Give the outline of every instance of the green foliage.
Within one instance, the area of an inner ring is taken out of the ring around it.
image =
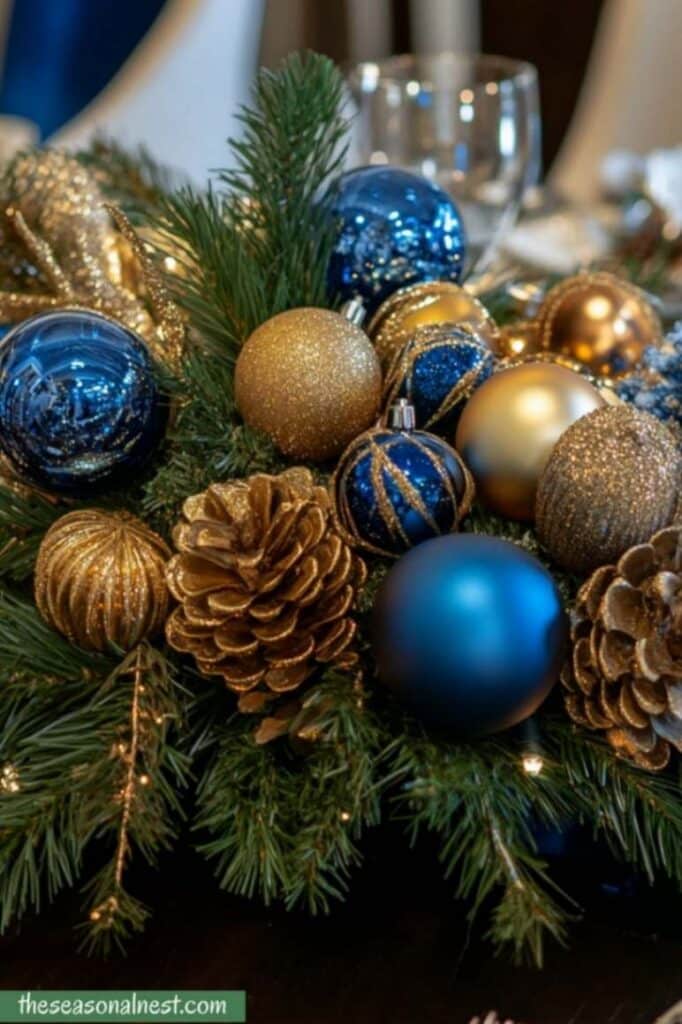
[[[570,809],[564,791],[551,783],[548,773],[542,780],[532,779],[522,771],[520,754],[514,747],[488,741],[473,745],[439,743],[420,735],[406,734],[394,747],[391,769],[392,779],[400,781],[400,790],[393,800],[395,813],[405,820],[413,843],[424,828],[441,838],[441,860],[447,877],[457,875],[456,895],[470,902],[469,918],[473,919],[493,894],[499,894],[493,910],[489,934],[498,947],[509,947],[517,961],[529,956],[539,966],[542,962],[545,933],[564,941],[567,898],[557,891],[547,875],[547,866],[537,855],[532,825],[533,820],[557,828]]]
[[[0,484],[0,578],[16,583],[26,580],[32,573],[38,548],[43,535],[50,526],[64,511],[63,507],[36,494],[31,495],[18,492]]]
[[[108,199],[124,209],[135,222],[147,217],[178,184],[177,175],[157,163],[143,145],[132,152],[124,149],[113,139],[97,136],[87,149],[76,154],[78,160],[93,171]]]
[[[181,264],[183,276],[169,281],[191,324],[194,343],[183,370],[178,416],[170,435],[170,456],[148,488],[144,508],[166,526],[176,517],[183,498],[206,487],[209,483],[250,472],[276,470],[282,464],[267,439],[243,426],[235,409],[233,391],[233,364],[241,345],[250,332],[275,313],[291,307],[325,305],[325,272],[332,243],[330,210],[334,178],[343,159],[345,123],[339,112],[343,80],[331,61],[314,55],[292,57],[277,74],[261,70],[253,91],[253,106],[241,112],[243,136],[230,142],[236,167],[219,173],[217,190],[200,193],[188,187],[166,197],[156,221],[165,241],[165,247]]]
[[[144,644],[118,665],[100,656],[90,659],[43,626],[43,644],[35,612],[17,600],[5,598],[0,609],[0,621],[4,625],[9,611],[15,612],[16,650],[23,646],[45,658],[56,655],[52,670],[37,668],[31,681],[27,671],[6,675],[15,660],[2,633],[0,637],[0,663],[3,679],[0,697],[0,924],[2,931],[29,908],[39,909],[43,895],[51,899],[64,885],[75,885],[81,871],[83,852],[90,842],[113,836],[115,852],[90,885],[91,898],[97,908],[105,904],[116,911],[92,920],[93,939],[103,945],[122,941],[140,920],[138,903],[126,894],[116,860],[120,850],[123,868],[134,848],[152,862],[160,849],[168,846],[182,818],[178,795],[188,779],[188,759],[174,744],[179,731],[182,700],[171,670],[160,653]],[[137,753],[134,765],[129,760],[132,708],[137,707]],[[121,797],[130,770],[135,783],[128,801]],[[148,776],[149,785],[139,784],[140,775]],[[128,809],[122,830],[123,807]]]
[[[318,55],[292,56],[277,73],[261,69],[253,90],[252,105],[241,112],[242,137],[229,141],[235,168],[219,172],[217,188],[201,194],[188,187],[170,196],[163,206],[158,224],[165,236],[168,250],[181,262],[185,275],[176,290],[177,298],[203,341],[228,360],[233,360],[244,340],[255,328],[277,312],[297,306],[325,305],[325,274],[332,243],[333,225],[329,212],[334,193],[333,182],[343,163],[346,124],[341,114],[342,78],[331,61]]]
[[[379,822],[379,801],[377,772],[380,734],[373,716],[364,709],[364,697],[352,679],[332,672],[308,693],[293,731],[308,735],[305,724],[314,718],[314,739],[300,739],[299,757],[289,749],[275,744],[260,746],[252,739],[253,723],[246,717],[237,717],[215,732],[215,751],[198,789],[197,831],[209,834],[199,849],[215,861],[219,884],[229,891],[248,896],[258,895],[266,904],[281,898],[290,908],[303,902],[312,913],[330,910],[330,900],[344,895],[350,868],[361,860],[357,842],[365,828]]]
[[[547,711],[538,719],[545,767],[538,778],[523,772],[520,745],[509,737],[463,745],[429,737],[380,695],[364,692],[354,677],[328,670],[305,692],[288,738],[260,747],[253,738],[254,718],[234,713],[234,699],[171,652],[145,643],[121,659],[79,651],[46,625],[27,596],[37,549],[47,528],[68,506],[0,487],[0,927],[5,928],[64,887],[82,884],[84,850],[100,864],[87,887],[87,947],[107,950],[143,927],[149,911],[127,887],[128,866],[135,855],[153,864],[173,842],[183,818],[183,792],[196,779],[194,831],[199,848],[215,867],[219,885],[232,892],[323,913],[345,894],[364,832],[389,813],[402,820],[413,843],[425,830],[438,836],[442,866],[471,917],[486,913],[494,946],[540,964],[547,936],[562,942],[575,907],[555,886],[535,843],[536,824],[558,829],[571,818],[591,825],[616,853],[654,879],[664,873],[682,885],[682,812],[677,778],[650,776],[615,758],[606,745]],[[183,272],[168,280],[188,320],[188,354],[176,378],[163,381],[175,404],[166,447],[144,481],[102,502],[126,506],[168,536],[186,497],[219,480],[283,468],[269,441],[245,427],[234,408],[233,369],[241,344],[254,328],[281,309],[325,303],[325,271],[331,244],[330,206],[344,143],[341,76],[325,57],[291,57],[277,73],[260,72],[251,107],[241,112],[243,136],[232,143],[233,169],[219,173],[215,187],[203,193],[186,187],[172,193],[170,179],[145,153],[129,154],[101,140],[79,158],[94,168],[107,193],[157,229]],[[370,558],[368,580],[358,602],[359,650],[368,684],[373,675],[369,623],[374,596],[391,563]],[[507,538],[543,559],[532,531],[475,508],[464,528]],[[550,566],[567,601],[572,600],[578,581]],[[512,316],[507,293],[491,297],[499,318]]]

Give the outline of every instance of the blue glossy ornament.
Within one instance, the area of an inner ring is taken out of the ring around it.
[[[417,329],[402,350],[395,355],[384,382],[384,404],[389,405],[401,396],[407,398],[415,408],[417,426],[424,429],[448,429],[454,426],[468,398],[492,373],[495,363],[495,357],[487,345],[470,331],[447,324],[423,326]]]
[[[471,534],[460,534],[431,540],[405,555],[389,572],[378,593],[374,611],[374,653],[380,679],[421,719],[461,737],[474,737],[504,730],[527,718],[538,708],[558,678],[567,645],[567,620],[554,579],[538,560],[517,546],[500,538]]]
[[[466,250],[465,233],[458,209],[447,193],[421,176],[390,166],[356,168],[344,174],[339,181],[339,191],[332,214],[339,222],[338,232],[328,269],[328,292],[331,300],[346,300],[359,296],[364,302],[370,315],[393,291],[410,284],[438,279],[457,282],[461,277]]]
[[[428,539],[456,529],[460,520],[468,513],[473,499],[473,481],[459,455],[441,439],[429,433],[412,429],[414,412],[411,406],[403,400],[390,411],[393,426],[374,428],[360,435],[344,452],[336,470],[334,484],[337,518],[350,543],[382,555],[395,556]]]
[[[140,467],[155,450],[164,432],[168,411],[156,385],[151,359],[143,341],[123,325],[90,310],[55,310],[26,320],[12,329],[0,343],[0,446],[20,475],[51,491],[86,495],[94,488],[102,488],[129,481],[130,473]]]

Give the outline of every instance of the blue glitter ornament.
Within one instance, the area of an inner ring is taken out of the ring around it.
[[[349,543],[381,555],[396,556],[427,539],[457,529],[458,523],[469,512],[474,494],[473,481],[460,457],[445,442],[431,434],[414,429],[414,409],[402,398],[389,410],[389,426],[371,429],[355,439],[342,455],[334,477],[334,489],[338,522]]]
[[[395,167],[377,166],[355,169],[342,175],[333,214],[339,221],[339,228],[328,269],[328,292],[331,300],[346,300],[358,296],[363,300],[370,315],[392,292],[411,283],[440,279],[457,282],[461,277],[466,249],[464,230],[459,212],[453,201],[442,189],[419,176]]]
[[[508,541],[484,535],[461,534],[433,539],[408,553],[390,570],[379,591],[374,610],[374,652],[380,680],[424,721],[466,738],[495,733],[521,722],[538,708],[558,678],[567,646],[567,621],[553,576],[533,556]]]
[[[141,339],[121,324],[92,311],[76,309],[44,313],[18,324],[0,343],[0,446],[20,475],[47,490],[86,495],[93,489],[112,485],[119,481],[129,482],[129,473],[142,465],[158,445],[165,428],[167,409],[156,386],[150,355]]]
[[[403,396],[414,406],[417,426],[424,429],[432,429],[437,426],[442,430],[453,426],[469,397],[492,373],[495,363],[495,358],[489,347],[469,330],[445,324],[419,327],[401,351],[396,354],[388,371],[384,384],[384,405],[388,406]]]
[[[666,337],[662,345],[653,345],[646,348],[639,368],[636,372],[618,380],[615,385],[618,396],[636,407],[657,417],[678,432],[682,432],[682,321],[679,321]]]

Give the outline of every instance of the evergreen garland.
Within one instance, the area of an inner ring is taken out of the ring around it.
[[[650,776],[618,760],[599,739],[579,731],[551,708],[540,716],[544,770],[538,778],[523,772],[520,741],[506,737],[465,745],[430,736],[373,689],[368,656],[364,688],[354,676],[329,670],[307,691],[293,731],[299,739],[260,747],[253,741],[251,720],[235,713],[233,699],[166,648],[144,643],[120,660],[79,651],[43,624],[29,596],[32,569],[40,539],[65,506],[5,486],[0,489],[0,925],[4,929],[65,887],[85,885],[86,943],[106,951],[143,927],[148,911],[127,888],[126,873],[133,856],[152,862],[174,841],[183,818],[183,794],[192,784],[197,798],[192,829],[198,848],[214,866],[218,884],[228,892],[325,912],[346,892],[351,870],[360,862],[362,833],[390,816],[404,822],[409,842],[428,830],[439,837],[442,867],[471,916],[492,905],[489,934],[496,946],[540,964],[546,935],[561,941],[577,908],[554,884],[535,843],[536,823],[558,829],[571,819],[591,825],[625,861],[643,869],[652,881],[661,872],[682,883],[682,814],[678,778]],[[182,274],[168,280],[190,324],[190,348],[176,379],[165,382],[179,406],[163,452],[137,492],[107,496],[104,503],[131,508],[167,536],[184,499],[215,481],[283,468],[269,441],[244,426],[235,410],[232,380],[235,357],[248,334],[264,320],[287,307],[325,305],[324,276],[331,245],[329,208],[343,155],[342,79],[330,60],[310,55],[290,58],[278,73],[260,72],[251,107],[242,113],[243,137],[231,144],[235,163],[206,193],[173,184],[144,154],[131,156],[101,141],[80,158],[96,168],[110,195],[155,228],[165,250],[181,263]],[[466,528],[507,537],[536,553],[533,532],[475,510]],[[361,600],[361,650],[368,654],[366,619],[387,564],[375,558]],[[102,864],[94,879],[83,879],[84,852],[95,847]],[[564,575],[558,580],[568,600],[575,594],[576,580]]]

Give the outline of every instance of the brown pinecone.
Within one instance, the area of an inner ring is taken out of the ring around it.
[[[580,589],[572,622],[573,653],[562,674],[568,712],[576,722],[593,729],[606,730],[608,740],[619,754],[631,758],[641,767],[660,771],[669,761],[671,746],[682,751],[682,526],[677,524],[655,533],[650,542],[630,548],[615,565],[598,568]]]
[[[357,626],[349,614],[356,595],[365,578],[365,565],[334,530],[331,502],[327,490],[315,484],[308,469],[294,467],[276,476],[258,474],[243,480],[215,484],[184,502],[184,519],[174,529],[174,543],[179,552],[168,564],[168,586],[179,604],[166,623],[167,641],[177,650],[193,654],[201,673],[221,676],[229,688],[240,694],[239,709],[248,712],[263,712],[275,698],[298,689],[320,663],[351,664],[353,659],[350,648]],[[279,718],[280,727],[267,729],[261,739],[268,739],[285,730],[289,714]]]

